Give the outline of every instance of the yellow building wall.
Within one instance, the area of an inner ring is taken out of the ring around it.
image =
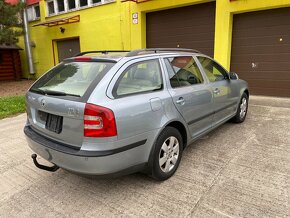
[[[35,43],[35,47],[32,47],[32,51],[36,75],[34,76],[37,78],[57,63],[57,54],[56,41],[75,37],[79,37],[80,43],[80,51],[95,50],[108,50],[117,49],[121,50],[130,49],[130,25],[126,22],[128,18],[127,19],[129,4],[123,4],[119,1],[94,7],[84,9],[47,18],[45,18],[45,0],[40,0],[41,16],[41,20],[30,22],[30,37],[32,42]],[[74,23],[51,27],[43,26],[38,26],[32,27],[33,24],[73,16],[75,15],[80,15],[80,22]],[[28,74],[28,69],[24,50],[21,54],[23,69],[23,77],[32,78],[32,76]],[[23,37],[21,37],[19,43],[19,44],[24,49]],[[65,28],[65,32],[61,34],[60,27]],[[53,62],[55,58],[56,63]]]
[[[53,40],[65,39],[78,36],[80,39],[80,45],[81,51],[91,50],[130,49],[146,48],[146,13],[149,12],[203,3],[211,2],[207,0],[153,0],[146,2],[137,4],[133,2],[126,2],[122,3],[121,0],[108,4],[51,17],[45,19],[45,1],[41,0],[40,4],[41,8],[41,22],[79,14],[81,22],[62,26],[66,29],[64,33],[60,33],[60,26],[52,27],[39,26],[37,27],[30,27],[31,39],[36,44],[36,48],[32,48],[37,78],[54,65],[53,46]],[[230,67],[231,45],[233,14],[290,6],[290,0],[216,0],[216,12],[214,58],[229,70]],[[28,71],[24,53],[22,50],[21,55],[23,64],[24,76],[28,77]],[[132,24],[132,13],[138,13],[138,24]],[[20,39],[20,46],[24,49],[23,39]],[[30,24],[35,24],[35,21]]]

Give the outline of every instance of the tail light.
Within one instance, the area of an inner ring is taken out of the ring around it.
[[[85,107],[84,116],[84,136],[87,137],[109,137],[116,136],[117,134],[117,130],[116,126],[115,117],[113,111],[107,108],[87,103]]]

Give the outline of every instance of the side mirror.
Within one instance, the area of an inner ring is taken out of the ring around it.
[[[189,75],[187,79],[190,84],[197,84],[198,82],[196,78],[194,76],[190,75],[190,77]]]
[[[238,75],[234,72],[229,72],[229,76],[231,80],[238,80],[239,79]]]

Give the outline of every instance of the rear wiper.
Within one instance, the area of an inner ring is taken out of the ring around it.
[[[36,89],[32,89],[32,91],[46,95],[61,96],[69,96],[80,97],[80,95],[72,94],[59,91],[48,90]]]
[[[80,97],[80,95],[72,94],[59,91],[47,90],[41,90],[45,92],[45,94],[49,95],[60,96],[71,96]]]

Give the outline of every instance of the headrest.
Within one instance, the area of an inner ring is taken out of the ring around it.
[[[138,68],[135,73],[134,75],[134,79],[150,80],[150,75],[148,71],[148,69],[140,68]]]

